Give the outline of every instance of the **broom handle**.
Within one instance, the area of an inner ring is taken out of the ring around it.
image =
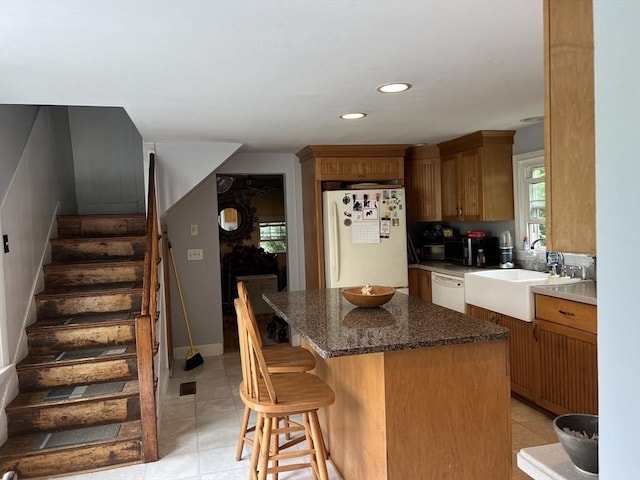
[[[189,324],[182,291],[179,277],[176,265],[174,254],[169,241],[168,244],[172,265],[174,273],[176,278],[176,282],[178,289],[179,295],[187,332],[191,349],[193,350],[194,347]]]

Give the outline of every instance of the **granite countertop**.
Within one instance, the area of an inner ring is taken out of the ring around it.
[[[530,288],[533,293],[545,295],[589,304],[593,305],[597,305],[597,294],[596,283],[590,279],[586,281],[562,285],[534,285]],[[450,263],[442,261],[430,261],[417,264],[410,264],[408,268],[417,268],[463,278],[465,273],[471,273],[486,270],[493,270],[498,269],[498,266],[489,266],[481,268]]]
[[[464,314],[397,292],[387,304],[375,309],[360,309],[351,304],[342,296],[340,288],[287,292],[266,292],[261,296],[284,320],[324,358],[392,351],[497,340],[508,338],[508,329],[489,322],[472,318]]]
[[[531,287],[531,291],[535,294],[539,294],[593,305],[597,305],[597,293],[596,282],[590,280],[576,283],[561,285],[535,285]]]
[[[428,262],[422,262],[418,264],[410,264],[408,268],[416,268],[449,275],[453,276],[464,277],[464,274],[478,271],[483,269],[477,267],[461,265],[444,261],[430,261]],[[491,267],[486,267],[493,269],[498,268],[496,265]]]

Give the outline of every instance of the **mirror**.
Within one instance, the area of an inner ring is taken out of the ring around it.
[[[219,213],[218,218],[220,238],[222,242],[228,245],[233,245],[246,239],[250,239],[252,234],[256,229],[257,218],[256,217],[256,208],[243,198],[239,197],[230,199],[220,199],[218,207]]]

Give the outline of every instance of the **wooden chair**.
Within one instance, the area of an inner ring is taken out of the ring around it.
[[[315,367],[315,358],[312,353],[303,348],[280,344],[273,346],[263,347],[263,352],[269,373],[282,373],[303,372],[311,370]],[[253,445],[253,439],[247,435],[255,431],[255,427],[249,427],[249,421],[251,409],[245,405],[237,447],[236,460],[241,461],[243,448],[245,444]],[[253,324],[253,328],[258,331],[258,326],[254,311],[249,298],[248,290],[243,282],[238,282],[237,286],[239,298],[246,307],[248,315],[248,320]],[[261,346],[262,346],[261,336],[257,335]],[[290,439],[290,434],[287,434],[287,439]],[[239,336],[243,333],[239,330]],[[289,420],[285,418],[285,423]]]
[[[238,322],[243,380],[240,386],[240,395],[245,406],[258,413],[251,462],[250,480],[265,480],[270,472],[276,480],[278,472],[308,468],[312,469],[314,479],[328,480],[325,458],[326,454],[317,414],[318,409],[333,404],[335,400],[334,392],[327,384],[314,375],[305,372],[271,374],[265,359],[259,333],[251,319],[246,304],[239,298],[234,300]],[[281,451],[278,440],[279,435],[289,433],[294,430],[302,429],[307,443],[307,449]],[[279,425],[279,418],[302,414],[302,424],[287,421],[282,429]],[[295,458],[309,457],[309,462],[302,458],[300,462],[280,465],[279,460]]]

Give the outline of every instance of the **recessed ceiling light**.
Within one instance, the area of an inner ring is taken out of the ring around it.
[[[357,112],[353,112],[355,113],[350,113],[344,114],[340,116],[341,119],[350,120],[352,120],[364,118],[367,114],[365,113]]]
[[[412,86],[411,84],[402,82],[403,83],[389,83],[381,85],[377,87],[377,91],[381,93],[396,93],[403,92],[411,88]]]
[[[534,117],[529,117],[521,119],[520,122],[525,123],[538,123],[543,121],[544,120],[544,116],[532,116]]]

